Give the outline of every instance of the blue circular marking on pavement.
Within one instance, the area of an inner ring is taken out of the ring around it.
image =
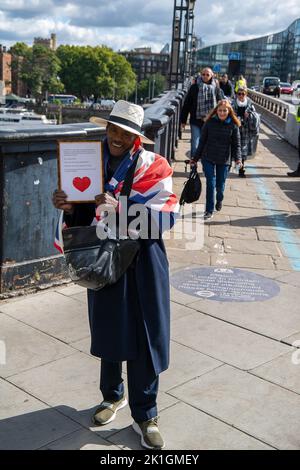
[[[171,275],[171,285],[176,289],[186,294],[202,299],[227,302],[251,302],[268,300],[278,295],[280,291],[279,285],[273,280],[261,275],[251,272],[233,268],[203,267],[205,268],[188,268],[178,271]]]

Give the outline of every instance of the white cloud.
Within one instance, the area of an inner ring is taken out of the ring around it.
[[[173,0],[148,0],[144,3],[139,0],[114,0],[110,3],[105,0],[41,0],[0,0],[0,43],[10,45],[17,41],[23,41],[31,45],[35,36],[47,37],[53,32],[57,33],[58,44],[106,44],[116,50],[144,46],[152,46],[153,50],[159,51],[166,42],[170,42],[172,33]],[[242,4],[240,0],[196,0],[195,11],[195,34],[202,37],[207,44],[212,44],[252,38],[283,30],[293,21],[300,16],[300,0],[284,0],[284,8],[281,0],[248,0]]]

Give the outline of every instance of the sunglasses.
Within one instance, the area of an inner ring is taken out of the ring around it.
[[[200,75],[205,76],[210,76],[210,74],[208,73],[203,73]]]
[[[246,94],[244,93],[237,93],[239,97],[240,96],[246,96]]]

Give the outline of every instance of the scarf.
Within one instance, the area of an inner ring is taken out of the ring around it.
[[[244,102],[240,101],[237,97],[236,102],[239,107],[247,107],[248,103],[247,97]]]
[[[198,85],[199,90],[198,93],[197,102],[196,119],[202,119],[207,116],[208,113],[217,105],[216,94],[216,84],[214,80],[211,81],[211,83],[205,83],[201,80]]]
[[[134,146],[132,150],[125,156],[110,180],[105,185],[105,191],[113,194],[117,200],[119,199],[121,191],[127,171],[137,157],[138,160],[135,171],[131,192],[129,198],[130,203],[142,204],[146,207],[151,215],[158,225],[160,232],[172,228],[179,213],[179,206],[177,198],[172,189],[172,177],[173,171],[165,158],[159,155],[144,149],[140,146]],[[62,211],[57,225],[54,246],[63,254],[63,248],[61,231],[66,226],[63,221],[63,211]],[[106,174],[109,155],[108,147],[105,141],[104,146],[104,170]],[[102,217],[95,213],[95,217],[91,225],[97,224]],[[118,211],[123,210],[119,206]]]

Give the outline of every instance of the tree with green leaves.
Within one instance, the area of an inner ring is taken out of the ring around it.
[[[30,47],[23,43],[17,43],[11,47],[10,52],[12,55],[12,68],[18,71],[18,77],[26,83],[30,96],[33,96],[37,98],[42,98],[46,92],[51,93],[58,93],[64,91],[64,86],[58,77],[60,69],[60,63],[55,51],[52,50],[42,45],[36,45]]]
[[[137,92],[138,102],[144,101],[153,97],[157,96],[167,89],[167,84],[166,77],[158,73],[156,73],[143,80],[139,81],[137,88]]]
[[[61,65],[60,77],[65,86],[66,92],[77,95],[82,99],[89,97],[93,95],[95,99],[100,98],[125,98],[131,94],[135,88],[136,78],[131,66],[124,57],[116,53],[111,49],[105,46],[99,46],[95,47],[87,46],[77,46],[61,45],[57,50],[57,55],[60,61]]]

